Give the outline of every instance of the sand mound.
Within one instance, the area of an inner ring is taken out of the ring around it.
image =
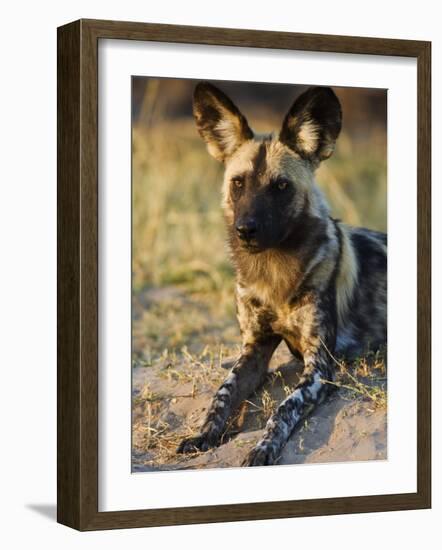
[[[132,466],[134,472],[143,471],[201,468],[238,467],[249,450],[260,438],[269,415],[296,383],[299,377],[301,366],[291,359],[287,349],[281,346],[272,361],[272,369],[263,387],[243,405],[229,426],[220,447],[207,452],[193,455],[177,455],[174,450],[182,438],[197,433],[203,421],[215,391],[227,374],[226,369],[231,363],[196,359],[190,355],[171,360],[167,358],[152,365],[133,368],[133,439]],[[291,436],[279,460],[279,464],[318,463],[352,461],[383,460],[387,458],[387,413],[385,404],[380,407],[374,400],[356,392],[338,389],[306,419],[297,428]]]

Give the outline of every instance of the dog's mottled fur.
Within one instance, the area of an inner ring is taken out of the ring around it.
[[[298,422],[325,398],[336,367],[330,355],[353,356],[371,347],[375,349],[386,342],[387,242],[385,234],[362,228],[351,227],[331,217],[327,203],[315,182],[314,172],[320,162],[331,156],[341,128],[341,106],[334,92],[328,87],[310,88],[297,99],[286,116],[279,134],[260,136],[253,133],[245,118],[229,98],[211,84],[203,82],[197,85],[194,96],[194,111],[197,127],[211,154],[225,165],[223,205],[231,253],[237,276],[236,289],[237,313],[243,341],[242,352],[229,375],[216,394],[199,436],[184,440],[178,448],[179,452],[202,450],[218,445],[229,417],[239,404],[258,388],[265,378],[271,356],[283,339],[292,353],[303,360],[304,372],[294,392],[282,402],[267,424],[262,439],[247,456],[244,465],[268,465],[276,463],[283,447]]]

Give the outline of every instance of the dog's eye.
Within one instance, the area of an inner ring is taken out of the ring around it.
[[[287,179],[283,178],[279,178],[276,182],[276,187],[280,190],[285,190],[288,186],[290,182]]]
[[[244,181],[240,178],[234,178],[232,181],[232,185],[237,189],[242,189],[243,185],[244,185]]]

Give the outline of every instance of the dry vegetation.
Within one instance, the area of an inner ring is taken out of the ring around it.
[[[190,117],[168,117],[166,110],[158,107],[158,86],[152,80],[147,84],[140,114],[133,125],[133,374],[134,378],[133,419],[133,461],[135,469],[190,467],[202,467],[208,463],[195,457],[176,457],[175,450],[180,439],[193,433],[200,423],[214,390],[226,375],[225,360],[238,352],[240,342],[235,317],[233,294],[233,273],[226,250],[224,229],[220,206],[220,185],[223,168],[207,154]],[[334,215],[350,223],[386,231],[386,147],[385,132],[375,125],[365,136],[356,140],[344,130],[339,140],[336,154],[318,172],[318,180],[332,206]],[[299,365],[290,365],[287,372],[282,368],[271,373],[265,386],[243,406],[227,431],[226,440],[242,454],[252,445],[276,404],[292,390],[299,373]],[[338,375],[335,383],[341,402],[349,399],[367,402],[367,411],[386,407],[386,382],[385,363],[381,355],[360,358],[354,365],[345,365],[336,359]],[[279,123],[279,118],[255,109],[251,121],[257,129],[268,129],[269,121]],[[236,455],[232,450],[233,461],[221,458],[220,465],[235,465]],[[212,467],[218,459],[209,453]]]
[[[133,466],[135,471],[155,469],[172,469],[238,466],[246,452],[257,442],[269,416],[274,412],[279,403],[293,391],[302,368],[300,364],[290,360],[288,350],[280,349],[263,387],[245,401],[227,427],[220,448],[206,453],[196,453],[189,455],[176,455],[176,449],[182,438],[196,435],[214,392],[226,375],[226,369],[231,363],[224,356],[222,348],[214,355],[207,346],[201,354],[193,355],[184,347],[179,354],[165,353],[159,358],[134,370],[133,424]],[[333,387],[339,391],[332,392],[320,413],[305,419],[291,440],[292,450],[286,453],[286,463],[312,461],[315,451],[320,451],[337,429],[331,425],[349,416],[357,428],[357,433],[350,436],[356,441],[348,441],[355,447],[366,434],[357,417],[361,415],[368,420],[369,430],[376,432],[379,422],[384,421],[387,398],[386,387],[386,369],[383,355],[379,352],[359,358],[350,365],[337,361],[337,375]],[[375,458],[386,458],[386,443],[378,453]],[[329,420],[328,426],[323,422]],[[376,429],[372,425],[374,420]]]

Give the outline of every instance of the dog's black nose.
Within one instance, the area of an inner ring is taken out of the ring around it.
[[[238,235],[240,239],[245,240],[249,240],[253,239],[256,235],[257,229],[257,224],[254,218],[248,218],[239,220],[236,224],[236,230]]]

